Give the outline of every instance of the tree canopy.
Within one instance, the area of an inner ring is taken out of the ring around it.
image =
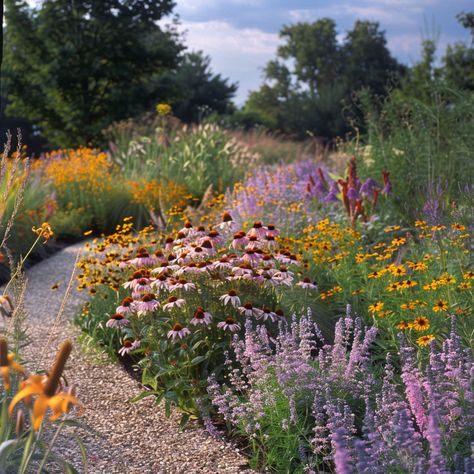
[[[396,82],[406,69],[390,54],[386,44],[385,33],[379,29],[379,23],[366,21],[357,21],[342,43],[338,43],[336,24],[332,19],[324,18],[312,23],[299,23],[283,27],[279,34],[284,43],[278,48],[277,57],[268,63],[264,71],[264,83],[259,90],[251,92],[244,107],[244,113],[254,117],[256,121],[270,127],[301,136],[309,132],[317,136],[329,138],[344,134],[350,128],[344,116],[344,109],[352,101],[352,94],[367,87],[372,93],[381,96],[387,94],[387,87]]]

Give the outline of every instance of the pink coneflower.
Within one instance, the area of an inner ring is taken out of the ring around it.
[[[200,246],[202,247],[203,251],[209,255],[214,255],[216,252],[213,246],[213,245],[212,241],[208,238],[205,238],[201,241]]]
[[[194,290],[196,289],[196,285],[194,283],[190,282],[189,282],[185,279],[180,279],[175,281],[173,285],[170,286],[170,291],[173,291],[181,289],[185,291]]]
[[[279,280],[280,284],[284,284],[288,286],[290,286],[292,281],[293,281],[293,275],[295,275],[284,266],[281,266],[279,270],[273,269],[269,270],[268,273],[272,274],[274,279]]]
[[[129,288],[134,289],[137,284],[139,284],[140,280],[142,280],[141,283],[143,283],[143,279],[148,279],[149,275],[149,271],[142,269],[144,270],[138,270],[132,274],[132,275],[127,282],[126,282],[122,285],[123,287],[128,289]]]
[[[255,317],[258,319],[263,319],[264,321],[268,321],[266,320],[269,319],[273,322],[276,321],[277,317],[276,313],[272,311],[268,308],[264,307],[260,312],[258,316]]]
[[[261,276],[263,277],[265,285],[270,287],[273,286],[277,286],[281,284],[281,280],[275,277],[273,272],[265,271]]]
[[[186,221],[183,228],[178,232],[184,234],[184,236],[187,236],[193,233],[193,227],[191,222],[190,221]]]
[[[190,324],[195,325],[208,325],[211,323],[212,319],[212,315],[208,312],[204,311],[203,307],[198,307],[194,313],[193,317],[190,322]]]
[[[175,265],[171,264],[168,262],[163,262],[160,266],[151,270],[151,273],[158,275],[161,275],[165,274],[169,272],[173,272],[179,269],[179,265]]]
[[[253,270],[251,266],[247,262],[243,262],[237,266],[233,267],[231,271],[233,272],[231,273],[238,276],[242,276],[246,275],[250,276],[253,275]]]
[[[137,304],[137,308],[138,312],[139,315],[143,314],[147,312],[155,311],[160,305],[159,302],[155,299],[155,295],[152,293],[148,293],[144,295],[143,295],[141,299]]]
[[[267,231],[267,230],[262,224],[260,221],[255,221],[253,227],[247,234],[248,237],[257,237],[258,239],[262,239],[264,238]]]
[[[229,212],[224,212],[222,215],[222,221],[216,227],[223,230],[232,230],[235,226],[235,224]]]
[[[174,341],[177,337],[181,339],[185,337],[191,333],[191,332],[188,328],[184,327],[179,323],[175,323],[172,328],[167,334],[168,338],[170,338]]]
[[[125,316],[119,313],[116,313],[109,317],[111,318],[106,322],[106,327],[111,328],[119,328],[125,326],[126,326],[131,322],[127,319],[123,317]]]
[[[141,343],[140,340],[134,340],[133,342],[127,339],[123,341],[121,349],[118,352],[122,357],[139,347]]]
[[[238,307],[241,303],[236,291],[232,289],[225,294],[220,297],[220,301],[223,301],[224,305],[230,304],[235,307]]]
[[[130,313],[134,311],[134,302],[133,298],[129,297],[125,297],[122,301],[120,307],[119,305],[116,309],[116,313],[125,314],[126,314]]]
[[[150,286],[151,280],[147,278],[141,278],[131,285],[133,291],[131,295],[135,298],[140,297],[141,294],[146,293],[151,291],[151,287]]]
[[[288,254],[281,252],[283,253],[280,253],[276,254],[274,258],[278,261],[283,264],[290,264],[291,262],[291,260]]]
[[[232,266],[232,263],[231,263],[229,258],[225,256],[218,258],[220,259],[213,263],[213,268],[217,269],[217,270],[229,268]]]
[[[251,249],[252,250],[246,250],[242,258],[246,261],[253,265],[257,264],[260,260],[261,259],[261,255],[257,252],[255,250]]]
[[[296,284],[296,285],[301,287],[305,289],[317,289],[317,285],[312,280],[307,277],[306,277],[301,281]]]
[[[266,236],[269,235],[273,237],[276,237],[279,233],[279,231],[274,227],[276,226],[272,224],[268,224],[266,227]]]
[[[244,231],[239,231],[238,233],[234,234],[233,240],[231,244],[233,249],[236,250],[240,247],[246,246],[249,241],[249,240]]]
[[[257,318],[260,316],[261,310],[257,308],[254,308],[252,304],[248,302],[244,304],[244,305],[237,308],[240,313],[246,317],[251,317],[253,316]]]
[[[190,252],[190,256],[194,259],[202,259],[206,258],[207,254],[201,246],[198,245],[194,247],[193,246]]]
[[[164,289],[168,290],[168,282],[167,284],[168,277],[165,275],[160,275],[157,279],[153,280],[150,284],[151,287],[159,291]]]
[[[165,247],[164,247],[166,251],[169,251],[173,249],[174,243],[174,239],[171,237],[167,237],[165,240]]]
[[[238,332],[240,329],[240,324],[236,323],[233,318],[229,317],[224,321],[218,323],[217,326],[218,328],[232,332]]]
[[[208,269],[211,268],[212,270],[212,262],[198,262],[197,264],[196,262],[197,273],[207,273]]]
[[[277,243],[274,236],[268,233],[267,233],[265,237],[264,241],[267,247],[272,248],[276,247],[277,245]]]
[[[221,244],[224,242],[224,238],[215,230],[210,230],[207,235],[207,239],[211,241],[214,246],[216,246]]]
[[[179,308],[183,306],[186,302],[184,299],[180,299],[173,296],[172,296],[167,299],[167,301],[163,306],[163,310],[167,311],[172,309],[176,307]]]
[[[262,243],[259,241],[257,237],[250,237],[248,240],[248,244],[246,245],[245,250],[255,250],[261,247]]]
[[[137,256],[133,259],[129,260],[129,264],[136,266],[148,266],[153,265],[157,263],[157,259],[153,257],[150,257],[149,253],[144,249],[140,248],[137,253]]]

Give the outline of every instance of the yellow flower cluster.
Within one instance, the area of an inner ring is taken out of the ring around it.
[[[70,186],[78,186],[80,192],[99,196],[103,193],[111,192],[113,179],[111,166],[108,161],[106,153],[89,148],[77,148],[79,149],[62,150],[54,151],[47,155],[45,161],[38,161],[35,167],[40,169],[43,173],[44,178],[52,182],[54,186],[58,191],[63,193],[67,191]]]
[[[134,202],[144,205],[148,210],[153,211],[159,210],[171,215],[181,215],[183,212],[190,198],[189,194],[185,186],[177,183],[171,180],[167,180],[163,183],[153,179],[152,180],[130,181],[128,183]]]
[[[164,116],[169,115],[172,111],[172,107],[168,104],[164,103],[160,103],[156,105],[156,111],[160,116]]]
[[[32,227],[32,231],[39,236],[43,237],[45,239],[44,242],[47,242],[54,234],[54,233],[49,223],[45,222],[44,223],[43,222],[39,228],[35,226]]]

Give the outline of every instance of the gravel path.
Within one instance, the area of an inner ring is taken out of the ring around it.
[[[88,464],[87,469],[82,465],[79,449],[68,438],[61,439],[55,452],[72,461],[78,471],[95,474],[132,473],[148,474],[169,473],[250,473],[247,461],[234,445],[212,437],[196,423],[182,432],[178,431],[178,413],[167,419],[162,406],[155,406],[152,396],[136,403],[128,403],[129,399],[140,392],[140,387],[119,365],[104,361],[98,361],[81,353],[80,344],[76,343],[66,371],[68,382],[77,385],[77,395],[87,408],[82,419],[102,436],[85,435],[77,432],[85,442],[88,453]],[[80,304],[88,295],[72,290],[59,323],[54,323],[75,263],[77,253],[81,251],[82,246],[76,243],[28,270],[28,288],[26,305],[29,315],[27,323],[31,341],[24,354],[35,368],[37,364],[44,368],[49,366],[61,341],[67,338],[77,339],[79,332],[70,322]],[[51,286],[57,282],[61,284],[57,290],[51,290]],[[42,362],[37,358],[43,351],[44,355]]]

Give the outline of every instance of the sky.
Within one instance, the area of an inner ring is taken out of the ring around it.
[[[470,41],[469,33],[456,21],[456,14],[474,10],[473,0],[176,0],[175,13],[179,15],[179,29],[185,36],[185,42],[190,50],[200,50],[211,57],[211,67],[214,72],[240,85],[234,101],[241,106],[251,90],[257,90],[261,84],[263,68],[268,61],[275,57],[277,48],[280,43],[278,33],[282,26],[298,22],[312,22],[325,17],[335,20],[338,31],[338,39],[342,41],[347,31],[352,28],[356,19],[379,21],[381,30],[385,31],[389,49],[396,58],[410,67],[420,58],[422,38],[438,38],[438,56],[441,57],[447,45],[459,41]],[[41,0],[27,0],[32,5],[39,4]]]
[[[180,30],[185,33],[186,43],[190,50],[201,50],[212,59],[211,63],[212,71],[240,84],[235,100],[239,104],[244,103],[249,91],[258,89],[262,81],[262,69],[269,60],[275,57],[277,48],[280,43],[278,33],[282,26],[298,22],[312,22],[325,17],[335,19],[339,41],[343,40],[347,31],[352,28],[356,19],[378,21],[385,32],[389,49],[396,58],[408,65],[413,65],[420,57],[422,39],[438,37],[438,53],[440,57],[448,44],[458,41],[469,41],[469,32],[456,21],[456,14],[474,10],[472,0],[177,0],[175,11],[180,17]]]

